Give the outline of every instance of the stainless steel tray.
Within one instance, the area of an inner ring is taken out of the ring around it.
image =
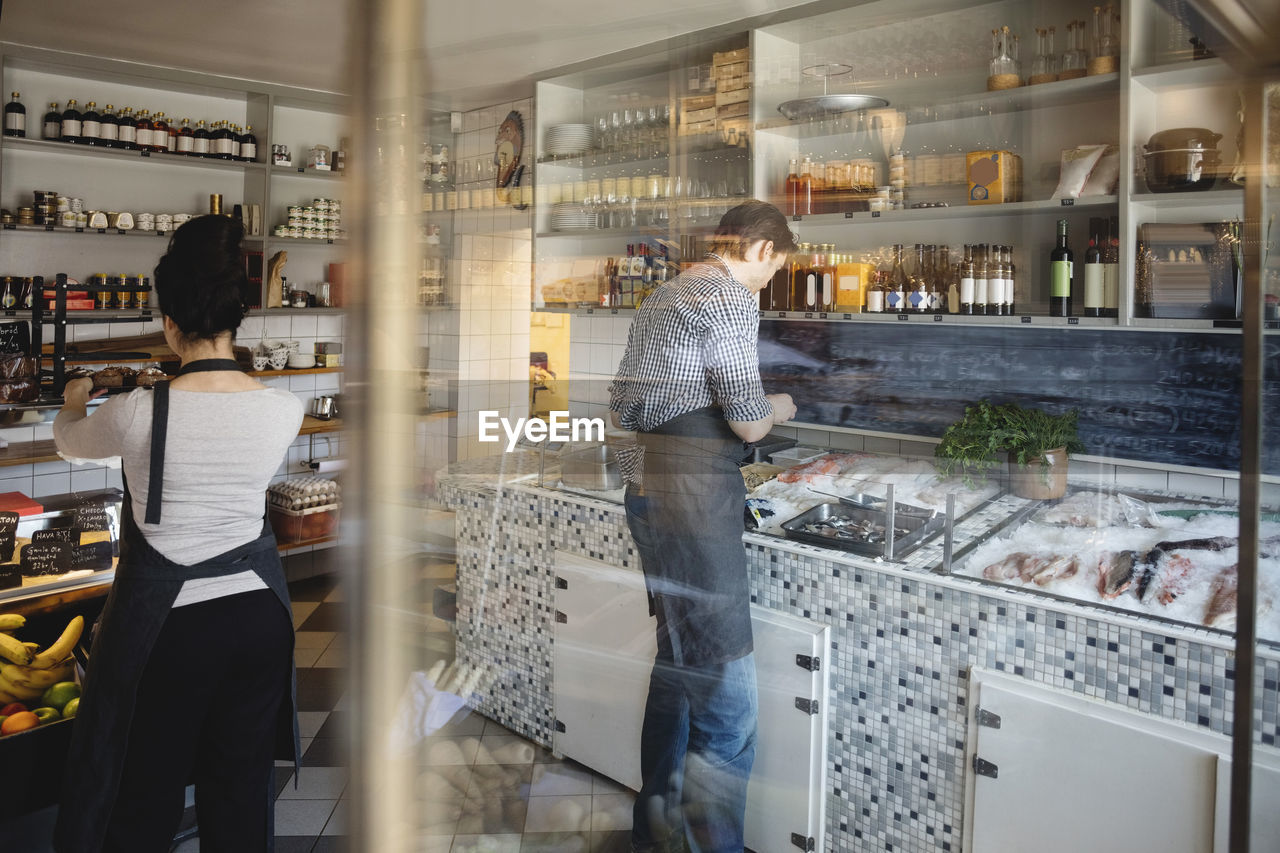
[[[883,538],[872,541],[831,536],[805,531],[806,526],[835,519],[846,519],[852,522],[870,523],[884,529],[887,519],[885,511],[836,503],[823,503],[780,525],[788,539],[869,556],[885,556],[886,546]],[[898,560],[909,554],[925,542],[942,531],[945,524],[945,517],[941,515],[930,516],[896,514],[894,524],[896,532],[888,559]]]

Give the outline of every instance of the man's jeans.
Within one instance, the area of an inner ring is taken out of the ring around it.
[[[748,780],[756,752],[757,688],[753,654],[722,664],[702,666],[676,666],[673,661],[682,657],[672,648],[673,634],[663,629],[662,594],[654,598],[655,614],[659,620],[658,649],[651,675],[641,739],[642,788],[636,798],[633,816],[632,847],[639,853],[741,853],[744,847],[743,828]],[[653,532],[647,523],[646,500],[628,490],[626,498],[627,519],[643,563],[652,558]]]

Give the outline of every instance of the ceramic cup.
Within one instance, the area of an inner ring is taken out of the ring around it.
[[[287,347],[279,344],[273,346],[269,355],[269,362],[272,368],[276,370],[281,370],[285,368],[288,362],[290,353]]]
[[[298,353],[300,349],[300,342],[296,340],[287,340],[283,342],[284,347],[292,354]]]
[[[256,371],[265,371],[270,363],[270,357],[267,353],[255,352],[252,358],[253,369]]]

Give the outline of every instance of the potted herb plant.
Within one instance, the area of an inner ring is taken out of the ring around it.
[[[1077,410],[1073,409],[1058,415],[1012,403],[996,404],[984,399],[966,407],[963,417],[949,425],[935,451],[938,469],[945,477],[959,472],[967,485],[973,486],[978,479],[985,479],[989,470],[1000,464],[999,454],[1004,453],[1012,464],[1010,472],[1010,489],[1017,496],[1038,500],[1058,498],[1065,494],[1068,453],[1085,450],[1077,431]]]

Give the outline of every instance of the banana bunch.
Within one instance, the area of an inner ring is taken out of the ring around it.
[[[0,656],[10,663],[0,663],[0,701],[5,704],[18,701],[24,702],[39,698],[48,687],[71,678],[74,670],[74,663],[70,656],[84,629],[84,616],[76,615],[68,624],[58,639],[50,646],[42,651],[37,644],[20,642],[10,632],[25,626],[25,618],[16,614],[0,614]]]

